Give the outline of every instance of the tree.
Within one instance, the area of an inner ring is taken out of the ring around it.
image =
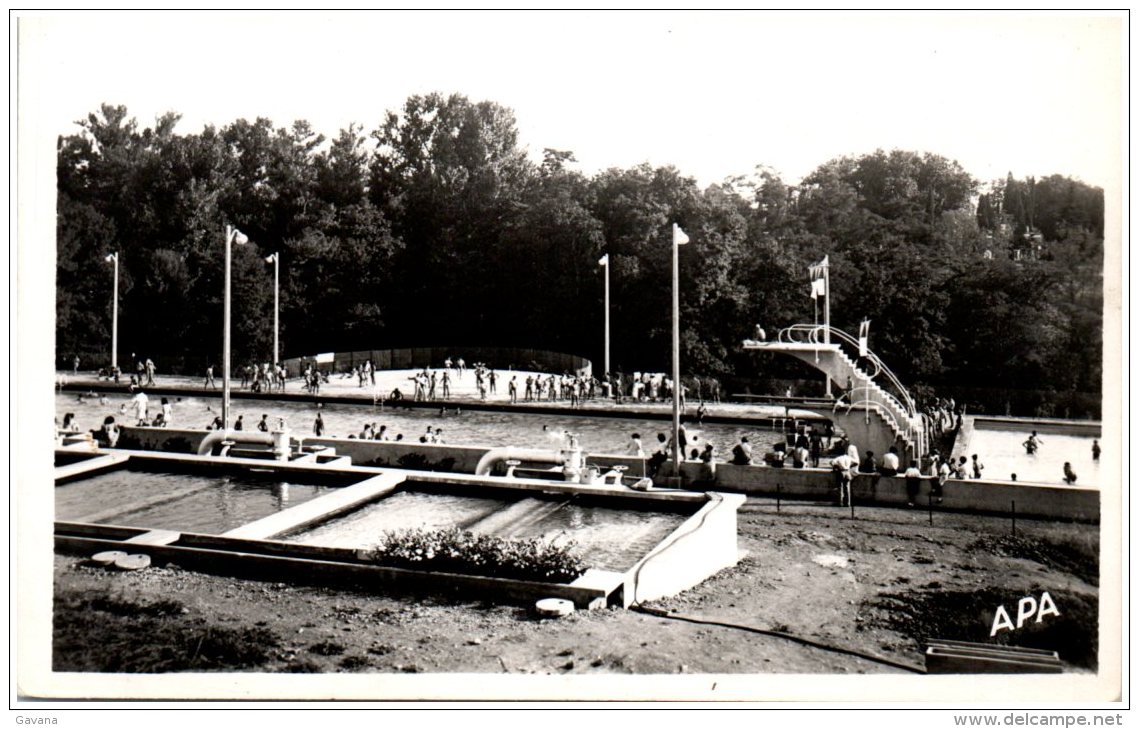
[[[491,333],[509,330],[510,313],[492,310],[487,304],[500,281],[499,269],[503,262],[494,252],[504,231],[515,225],[524,206],[523,197],[534,176],[533,166],[519,146],[513,111],[490,102],[473,103],[461,95],[430,94],[408,98],[400,115],[390,111],[381,127],[371,134],[378,144],[371,168],[371,194],[373,202],[391,221],[394,234],[406,244],[396,265],[404,272],[397,285],[394,335],[406,341],[465,341],[476,331]]]

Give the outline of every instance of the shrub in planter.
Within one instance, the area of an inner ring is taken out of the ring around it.
[[[571,581],[585,572],[585,565],[573,550],[574,545],[556,546],[537,538],[514,540],[487,535],[479,535],[454,527],[440,530],[410,529],[388,533],[380,544],[366,554],[367,560],[386,566],[524,580],[561,583]]]

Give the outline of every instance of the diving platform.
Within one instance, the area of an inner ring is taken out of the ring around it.
[[[908,391],[879,357],[867,349],[866,355],[854,359],[842,348],[844,344],[855,352],[859,352],[859,341],[849,334],[831,326],[798,324],[781,330],[777,338],[771,341],[745,340],[742,349],[754,351],[781,352],[795,357],[823,373],[841,389],[842,393],[829,408],[806,404],[799,406],[834,422],[858,448],[861,454],[870,449],[878,458],[892,446],[906,459],[920,459],[928,450],[928,438],[922,417]]]

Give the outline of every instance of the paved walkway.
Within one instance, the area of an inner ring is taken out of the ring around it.
[[[240,387],[240,379],[231,380],[231,396],[236,398],[313,401],[347,403],[370,403],[379,397],[390,403],[391,392],[398,388],[404,396],[401,406],[438,408],[445,405],[454,405],[468,409],[542,413],[569,412],[602,417],[638,417],[658,419],[671,419],[672,402],[633,402],[627,398],[619,406],[614,399],[597,398],[582,401],[577,408],[567,400],[525,402],[525,378],[534,373],[522,371],[500,371],[495,393],[489,393],[486,400],[479,399],[474,372],[469,370],[460,377],[452,377],[450,399],[417,402],[410,399],[414,392],[413,376],[418,370],[383,370],[376,372],[376,386],[359,387],[358,378],[333,375],[321,387],[318,395],[312,395],[305,390],[300,379],[289,380],[283,393],[279,391],[256,393]],[[781,405],[742,403],[705,403],[705,423],[738,423],[787,418],[808,419],[817,417],[812,411]],[[145,388],[148,393],[200,396],[221,396],[221,379],[217,378],[217,388],[203,388],[204,378],[157,374],[154,386]],[[70,372],[57,372],[57,387],[68,391],[127,392],[127,385],[99,379],[95,373],[81,371],[76,375]],[[511,404],[508,393],[510,377],[518,377],[519,400]],[[693,417],[698,403],[690,401],[684,413]]]

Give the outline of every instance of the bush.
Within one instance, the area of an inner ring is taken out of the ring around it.
[[[455,527],[441,530],[408,529],[387,534],[383,542],[368,553],[367,557],[370,561],[386,566],[546,582],[570,582],[585,572],[585,565],[573,552],[573,543],[561,548],[537,538],[513,540],[487,535],[478,535]]]

